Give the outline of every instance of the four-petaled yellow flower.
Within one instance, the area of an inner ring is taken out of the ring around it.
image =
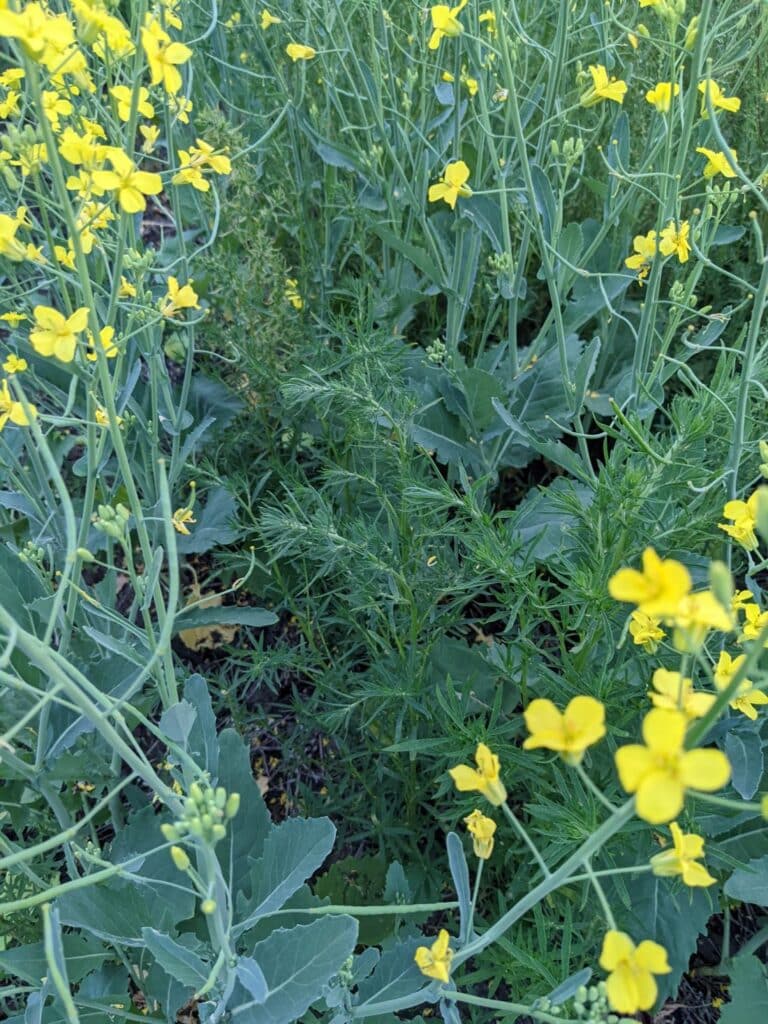
[[[478,768],[476,770],[466,765],[460,765],[448,770],[458,790],[462,792],[480,792],[492,805],[499,806],[505,802],[507,797],[507,792],[499,776],[500,769],[499,758],[483,743],[479,743],[476,750],[475,759]]]
[[[197,522],[194,517],[193,510],[188,507],[178,509],[172,514],[171,522],[175,530],[182,535],[190,535],[190,531],[187,527],[187,523],[193,525]]]
[[[458,16],[469,0],[460,0],[459,4],[452,8],[442,3],[431,7],[430,12],[433,30],[428,43],[428,48],[435,51],[444,37],[457,37],[463,32],[463,27],[458,20]]]
[[[213,146],[198,138],[195,145],[191,145],[188,150],[182,150],[178,151],[180,166],[179,170],[172,179],[173,185],[180,185],[189,184],[199,191],[206,192],[210,189],[210,183],[204,176],[205,169],[209,169],[218,175],[227,175],[231,173],[231,161],[224,151],[215,151]]]
[[[18,357],[15,353],[10,353],[2,365],[3,370],[10,375],[25,372],[28,368],[28,363],[24,358]]]
[[[741,681],[736,694],[729,702],[730,707],[744,714],[751,720],[756,720],[758,716],[757,707],[768,705],[768,696],[760,690],[755,688],[751,680],[746,678]],[[733,658],[725,651],[721,651],[714,673],[714,683],[718,690],[722,691],[726,689],[745,661],[745,654]]]
[[[651,104],[660,112],[665,113],[670,110],[672,98],[677,96],[680,91],[680,87],[678,83],[664,82],[660,82],[652,89],[647,91],[645,95],[646,101]]]
[[[757,604],[746,604],[743,606],[745,614],[745,621],[742,628],[741,640],[755,640],[766,626],[768,626],[768,611],[762,612]],[[768,646],[768,640],[765,645]]]
[[[680,263],[687,262],[691,250],[689,241],[690,225],[688,220],[680,222],[679,228],[673,220],[661,231],[660,236],[659,251],[665,256],[676,254]]]
[[[139,170],[127,154],[116,148],[110,148],[109,157],[113,170],[97,170],[92,173],[93,180],[97,187],[105,191],[115,191],[121,210],[132,215],[146,210],[146,195],[158,195],[162,190],[162,180],[159,174]]]
[[[486,860],[491,856],[494,844],[494,837],[497,827],[496,822],[484,815],[478,810],[474,810],[470,815],[463,818],[468,830],[472,836],[474,853],[479,859]]]
[[[627,89],[626,81],[609,78],[606,68],[602,65],[589,65],[589,71],[592,77],[593,83],[581,96],[579,101],[582,106],[587,107],[595,105],[606,99],[622,105]]]
[[[117,101],[117,113],[120,120],[128,123],[134,93],[134,89],[124,85],[118,85],[110,89],[110,95]],[[151,120],[155,115],[155,108],[149,101],[149,90],[142,85],[138,90],[137,109],[138,114]]]
[[[29,339],[35,351],[39,354],[47,357],[54,356],[61,361],[67,363],[73,361],[79,336],[86,328],[89,311],[88,307],[80,307],[68,318],[54,308],[39,305],[34,308],[35,327],[30,333]]]
[[[2,431],[8,422],[18,426],[28,426],[30,421],[22,403],[12,397],[7,379],[3,378],[0,382],[0,431]],[[32,418],[36,416],[36,407],[29,404],[29,411]]]
[[[702,864],[696,862],[704,856],[704,839],[696,834],[684,834],[676,822],[671,822],[670,828],[674,845],[651,857],[650,863],[654,874],[663,877],[681,876],[685,885],[692,887],[705,887],[714,884],[716,879],[710,875]]]
[[[650,616],[657,616],[663,619],[675,615],[681,600],[690,593],[692,582],[687,569],[680,563],[672,559],[662,560],[651,547],[644,549],[642,557],[642,572],[631,568],[620,569],[609,581],[608,587],[610,595],[616,600],[633,603],[638,606],[638,610]]]
[[[176,277],[170,275],[167,281],[167,293],[160,306],[161,316],[168,318],[172,318],[180,311],[184,309],[199,309],[199,297],[189,282],[181,287]]]
[[[286,54],[291,58],[294,63],[300,60],[307,61],[313,59],[316,55],[317,51],[312,47],[308,45],[296,43],[288,43],[285,49]]]
[[[166,93],[174,95],[181,89],[182,79],[179,67],[188,61],[192,55],[191,49],[182,43],[172,40],[155,17],[148,15],[141,31],[142,44],[150,69],[150,80],[152,85],[162,84]]]
[[[298,279],[294,278],[286,278],[285,284],[284,295],[285,299],[289,302],[291,306],[298,311],[302,310],[304,305],[304,301],[298,289]]]
[[[651,264],[658,250],[657,234],[655,230],[651,230],[645,235],[638,235],[634,237],[633,242],[634,253],[625,259],[625,267],[637,271],[638,281],[642,282],[649,272]]]
[[[746,501],[732,500],[725,503],[722,516],[733,521],[729,524],[721,522],[717,527],[725,532],[747,551],[755,551],[759,546],[759,541],[755,531],[757,518],[757,492],[754,492]]]
[[[673,643],[678,650],[688,652],[697,652],[710,630],[729,632],[734,628],[734,621],[730,610],[721,605],[711,590],[706,590],[689,594],[681,600],[674,618],[675,630],[673,637]]]
[[[631,614],[629,630],[635,644],[644,648],[648,653],[653,654],[658,648],[660,641],[666,637],[666,633],[660,626],[660,619],[637,610]]]
[[[441,929],[436,940],[431,947],[421,946],[416,949],[414,956],[414,960],[423,974],[430,978],[446,983],[450,980],[450,971],[453,951],[450,947],[450,936],[446,929]]]
[[[702,95],[701,116],[708,119],[707,98],[708,95],[711,100],[712,105],[715,110],[720,109],[730,112],[739,112],[741,105],[741,99],[735,96],[729,97],[724,95],[720,87],[717,82],[711,79],[706,79],[698,84],[698,90]]]
[[[651,824],[661,824],[676,818],[682,809],[686,790],[713,792],[725,786],[730,777],[730,765],[724,753],[715,749],[697,749],[689,751],[684,750],[686,718],[682,712],[655,708],[645,716],[642,727],[645,745],[633,744],[620,747],[614,756],[621,784],[627,792],[636,794],[636,811],[639,817]]]
[[[702,154],[707,158],[707,162],[703,170],[703,176],[708,179],[720,174],[727,178],[733,178],[737,176],[730,163],[726,155],[723,151],[716,151],[703,147],[697,147],[696,152]],[[734,163],[737,161],[737,153],[735,149],[730,149],[730,153]]]
[[[445,169],[443,176],[439,182],[430,186],[428,196],[430,202],[444,200],[453,210],[460,196],[466,198],[472,196],[472,191],[466,184],[470,174],[469,168],[463,160],[448,163]]]
[[[529,704],[524,713],[525,724],[531,734],[522,745],[524,749],[544,748],[559,752],[563,760],[570,765],[576,765],[580,763],[587,748],[602,739],[606,732],[605,723],[605,709],[601,702],[590,696],[576,696],[570,702],[562,714],[549,699],[536,699]]]
[[[680,673],[662,668],[657,668],[654,673],[652,681],[653,690],[648,694],[654,707],[682,711],[688,719],[701,718],[709,709],[716,699],[715,695],[693,690],[692,678],[682,677]]]
[[[278,17],[271,14],[267,9],[263,9],[261,15],[260,21],[261,29],[265,31],[273,25],[280,24],[282,20]]]
[[[487,33],[492,36],[496,36],[496,14],[492,11],[487,11],[479,15],[478,22],[481,24],[485,24]]]
[[[113,326],[107,325],[99,331],[98,343],[102,349],[106,358],[111,359],[115,358],[118,354],[119,350],[114,341],[115,330]],[[85,357],[90,361],[97,361],[97,347],[92,332],[88,330],[87,334],[88,342],[88,350]]]
[[[654,975],[668,974],[673,969],[669,966],[666,949],[652,940],[645,940],[636,945],[627,934],[616,930],[611,930],[606,933],[599,962],[601,967],[609,973],[606,983],[608,1000],[612,1009],[622,1014],[635,1013],[639,1010],[649,1010],[656,1001],[658,990]]]

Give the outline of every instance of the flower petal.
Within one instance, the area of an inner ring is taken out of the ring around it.
[[[730,779],[731,773],[731,766],[725,754],[719,750],[708,748],[694,750],[686,752],[681,759],[680,768],[680,775],[683,785],[689,788],[706,792],[713,792],[724,787]]]
[[[605,971],[613,971],[620,962],[628,960],[633,956],[635,949],[634,943],[626,933],[612,929],[605,934],[599,963]]]
[[[636,811],[639,817],[651,824],[659,824],[669,821],[677,816],[682,809],[684,801],[684,789],[680,781],[668,772],[657,770],[652,772],[644,778],[637,789],[636,804]]]
[[[644,778],[653,770],[655,762],[652,753],[645,746],[638,744],[630,744],[619,748],[615,755],[615,762],[622,787],[629,793],[635,792]]]

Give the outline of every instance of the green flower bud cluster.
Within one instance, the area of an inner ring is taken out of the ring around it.
[[[426,348],[426,355],[429,362],[438,365],[443,363],[447,353],[447,349],[445,344],[441,339],[437,338]]]
[[[768,479],[768,442],[761,440],[759,443],[759,450],[761,461],[759,468],[763,478]]]
[[[173,842],[186,838],[193,837],[201,840],[208,845],[213,845],[226,836],[226,827],[225,822],[234,818],[238,812],[240,804],[240,797],[238,793],[228,794],[223,787],[212,788],[193,781],[189,789],[189,794],[184,803],[183,817],[172,824],[166,823],[161,826],[161,831],[166,840]],[[186,856],[180,847],[173,846],[171,850],[171,855],[179,870],[186,870],[189,865],[188,858],[182,867],[177,852]]]
[[[125,539],[127,525],[130,518],[130,512],[121,502],[114,507],[102,504],[98,505],[97,511],[93,516],[93,523],[96,529],[121,542]]]
[[[27,541],[22,549],[18,554],[20,561],[38,566],[38,568],[42,568],[45,560],[45,552],[43,548],[31,541]]]

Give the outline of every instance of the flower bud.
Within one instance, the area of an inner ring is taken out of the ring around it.
[[[189,794],[195,804],[200,805],[204,803],[204,799],[203,792],[200,786],[197,782],[193,782],[189,788]]]
[[[76,549],[76,553],[79,558],[84,562],[91,562],[95,561],[95,557],[88,549],[80,547]]]
[[[191,865],[189,858],[185,851],[180,846],[174,846],[170,848],[170,853],[175,866],[179,871],[187,871]]]
[[[228,798],[224,809],[225,815],[227,819],[232,819],[237,815],[240,805],[240,793],[231,793]]]
[[[201,902],[201,910],[204,915],[209,915],[214,913],[216,909],[216,904],[215,900],[209,898]]]
[[[215,791],[214,800],[216,808],[220,810],[224,810],[227,799],[227,794],[224,787],[217,787]]]
[[[214,841],[218,841],[222,839],[226,836],[226,830],[225,825],[217,824],[212,827],[211,833]]]
[[[163,823],[160,827],[163,837],[170,842],[177,841],[180,837],[178,831],[174,825],[169,823]]]

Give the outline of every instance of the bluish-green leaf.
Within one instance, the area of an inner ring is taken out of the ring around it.
[[[729,988],[730,1002],[721,1009],[720,1024],[760,1024],[768,1019],[768,969],[755,955],[736,956],[730,967],[730,983]]]
[[[234,730],[228,729],[219,734],[219,761],[216,783],[226,789],[228,793],[237,792],[241,798],[239,811],[234,823],[228,830],[226,838],[217,845],[217,853],[226,877],[230,881],[234,894],[249,886],[250,860],[260,857],[266,835],[271,827],[270,818],[261,794],[253,778],[246,744]]]
[[[730,762],[732,771],[731,782],[734,788],[744,800],[750,800],[757,791],[763,775],[764,767],[764,758],[761,739],[757,731],[749,731],[745,729],[738,729],[728,733],[725,738],[725,752]]]
[[[768,855],[766,855],[749,861],[745,868],[736,869],[724,885],[725,894],[733,899],[739,899],[746,903],[750,903],[768,907]]]
[[[460,945],[466,943],[469,939],[471,896],[469,873],[468,867],[462,843],[457,834],[453,832],[449,832],[446,838],[446,847],[451,874],[459,903],[460,921]]]
[[[274,625],[278,620],[278,616],[264,608],[236,606],[197,607],[189,611],[182,611],[176,618],[174,625],[174,634],[185,630],[218,625],[245,625],[259,627]]]
[[[199,989],[208,977],[209,969],[205,962],[191,950],[186,948],[166,934],[149,927],[143,927],[142,934],[145,946],[167,973],[184,985]]]
[[[256,1003],[261,1004],[266,1000],[269,990],[267,982],[259,965],[252,957],[239,957],[236,967],[236,975],[241,985],[245,988]]]

